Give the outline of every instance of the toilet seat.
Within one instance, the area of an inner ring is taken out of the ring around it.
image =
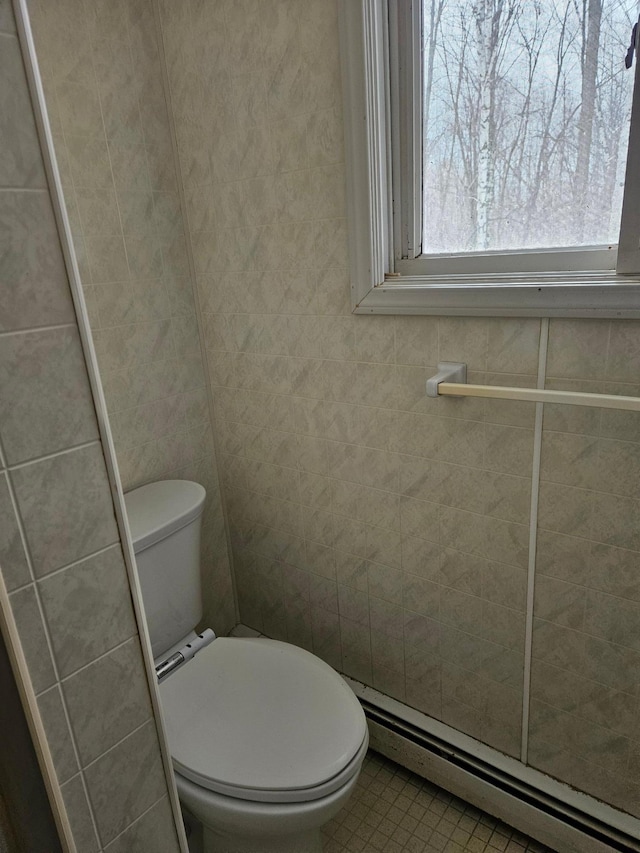
[[[203,788],[232,797],[261,802],[293,803],[321,799],[345,784],[359,770],[368,742],[366,720],[357,698],[339,675],[319,658],[295,646],[267,639],[219,638],[165,680],[159,687],[175,771]]]

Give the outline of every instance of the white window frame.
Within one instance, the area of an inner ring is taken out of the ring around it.
[[[419,254],[421,228],[416,206],[421,205],[419,153],[422,144],[416,131],[405,133],[402,146],[392,145],[392,124],[405,121],[405,127],[416,128],[414,99],[399,96],[398,79],[401,75],[405,92],[420,86],[419,40],[415,39],[420,2],[416,0],[404,17],[395,13],[396,0],[340,0],[340,35],[344,101],[350,267],[353,312],[367,314],[427,314],[497,316],[640,317],[640,64],[636,45],[635,81],[620,242],[617,249],[617,271],[614,263],[615,248],[597,251],[581,249],[477,253],[428,259],[428,273]],[[403,37],[408,40],[409,61],[392,76],[390,66],[397,61],[392,47]]]

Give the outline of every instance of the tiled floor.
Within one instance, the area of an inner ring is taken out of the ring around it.
[[[324,853],[458,853],[525,853],[554,853],[550,849],[540,844],[376,753],[369,751],[356,790],[348,804],[325,829]]]

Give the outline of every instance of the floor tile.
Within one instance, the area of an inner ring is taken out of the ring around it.
[[[369,751],[354,793],[345,807],[324,829],[324,853],[360,853],[365,850],[378,853],[502,853],[553,853],[553,851],[373,751]]]

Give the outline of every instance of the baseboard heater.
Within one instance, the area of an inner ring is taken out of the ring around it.
[[[590,815],[545,794],[538,789],[501,771],[483,760],[460,749],[385,710],[381,709],[360,696],[360,700],[368,720],[403,740],[460,770],[492,788],[518,800],[535,809],[540,813],[580,832],[583,836],[620,853],[640,853],[640,841]]]

